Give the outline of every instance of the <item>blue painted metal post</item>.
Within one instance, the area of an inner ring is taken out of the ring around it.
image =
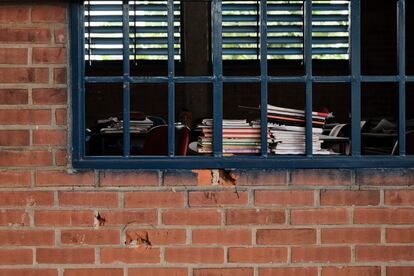
[[[222,53],[222,5],[221,0],[213,0],[212,3],[213,48],[213,74],[215,78],[214,82],[213,101],[213,120],[214,124],[213,131],[213,151],[215,157],[221,157],[223,147],[222,143],[223,133],[222,125],[223,117],[223,84]]]
[[[268,150],[267,137],[267,123],[268,125],[267,116],[268,90],[268,75],[267,52],[267,0],[260,0],[260,56],[261,78],[261,155],[266,158]]]
[[[168,154],[171,158],[175,153],[175,88],[174,77],[175,73],[174,60],[175,49],[174,48],[174,0],[168,0],[168,6],[167,4],[168,14],[168,75],[168,139]]]
[[[69,19],[71,43],[72,69],[71,79],[72,83],[72,103],[74,107],[78,106],[80,108],[72,108],[73,123],[72,124],[73,134],[72,145],[73,149],[72,154],[72,160],[81,160],[85,154],[84,150],[85,136],[84,130],[82,127],[84,119],[84,112],[81,106],[84,101],[84,84],[83,80],[84,74],[83,75],[84,61],[84,39],[83,33],[84,27],[84,20],[83,5],[75,2],[70,2],[70,15]]]
[[[351,147],[352,156],[357,157],[361,156],[361,131],[360,127],[361,121],[361,54],[360,31],[360,0],[351,0],[350,15],[351,13],[351,28],[350,37],[351,47],[350,51],[352,81],[351,88],[351,127],[352,125],[351,137],[352,149]]]
[[[304,13],[304,56],[306,72],[306,107],[305,111],[306,117],[306,155],[311,158],[313,153],[312,140],[312,134],[313,136],[312,127],[312,100],[313,86],[312,57],[312,0],[305,0]]]
[[[123,0],[123,55],[123,75],[124,79],[123,86],[123,156],[127,158],[130,154],[130,84],[129,80],[130,72],[130,63],[129,65],[130,53],[129,22],[129,0]],[[135,15],[134,18],[135,21]]]
[[[399,68],[399,143],[399,156],[405,156],[406,152],[406,38],[405,33],[406,27],[405,23],[406,19],[405,0],[398,0],[398,46]]]

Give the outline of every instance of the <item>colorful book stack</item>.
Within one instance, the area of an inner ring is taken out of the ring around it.
[[[272,141],[269,145],[269,152],[276,154],[305,154],[306,150],[306,126],[305,111],[303,110],[294,109],[279,107],[271,105],[268,105],[268,129]],[[312,145],[314,154],[330,154],[329,151],[321,148],[322,141],[318,137],[322,134],[323,128],[327,117],[331,116],[331,114],[319,112],[312,112]]]
[[[251,125],[245,120],[233,120],[223,119],[223,154],[255,154],[260,153],[260,125]],[[204,134],[198,138],[198,153],[212,153],[213,149],[213,119],[206,119],[198,126]]]

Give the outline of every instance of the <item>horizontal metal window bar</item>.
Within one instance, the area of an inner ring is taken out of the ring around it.
[[[361,82],[398,82],[399,80],[399,76],[370,76],[364,75],[362,76],[361,77]]]
[[[348,169],[357,168],[407,168],[412,167],[414,160],[414,156],[407,156],[403,158],[396,156],[386,156],[376,157],[372,156],[360,157],[345,157],[320,156],[314,155],[311,159],[304,156],[269,156],[266,158],[259,156],[233,157],[205,157],[201,158],[197,157],[140,157],[130,156],[125,158],[121,157],[86,157],[80,161],[75,159],[74,164],[75,168],[86,169],[90,168],[101,169],[165,169],[218,168],[262,169],[287,168],[350,168]]]

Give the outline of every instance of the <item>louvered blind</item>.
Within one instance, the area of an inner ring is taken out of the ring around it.
[[[260,24],[259,1],[237,1],[223,0],[223,59],[234,59],[238,60],[259,58]],[[349,1],[340,1],[320,0],[313,2],[312,22],[313,28],[313,58],[326,59],[349,59]],[[303,1],[269,1],[267,3],[267,21],[268,59],[303,59],[303,23],[304,19],[303,12],[304,5]]]
[[[129,1],[130,41],[130,56],[131,60],[154,60],[158,59],[165,60],[168,58],[168,35],[167,28],[168,24],[167,15],[167,0],[162,1]],[[123,56],[122,12],[122,1],[84,1],[85,9],[85,60],[121,60]],[[175,59],[180,59],[180,42],[181,38],[180,33],[180,6],[179,1],[175,1],[174,8],[174,36],[175,42],[174,47],[175,55]]]

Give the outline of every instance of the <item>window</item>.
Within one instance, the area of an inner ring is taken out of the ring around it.
[[[124,1],[76,1],[71,4],[71,42],[73,98],[73,165],[77,168],[131,168],[152,169],[175,168],[266,168],[411,167],[414,160],[414,117],[406,107],[414,103],[414,75],[410,75],[412,54],[407,45],[413,45],[413,39],[407,35],[414,25],[406,15],[406,9],[414,10],[405,0],[341,0],[267,1],[194,0]]]
[[[236,1],[224,0],[222,5],[223,15],[223,60],[233,60],[260,59],[260,1]],[[313,1],[312,18],[312,36],[313,58],[318,59],[349,59],[349,0],[345,1]],[[267,45],[268,59],[303,59],[303,32],[304,8],[303,1],[282,1],[267,1]]]
[[[123,11],[123,6],[122,1],[85,1],[85,60],[122,60],[123,56],[123,23],[122,19]],[[167,42],[168,38],[167,25],[167,8],[166,1],[129,1],[129,33],[131,53],[130,60],[166,60],[168,56]],[[179,1],[175,1],[174,6],[174,37],[175,59],[180,59],[180,6]]]

